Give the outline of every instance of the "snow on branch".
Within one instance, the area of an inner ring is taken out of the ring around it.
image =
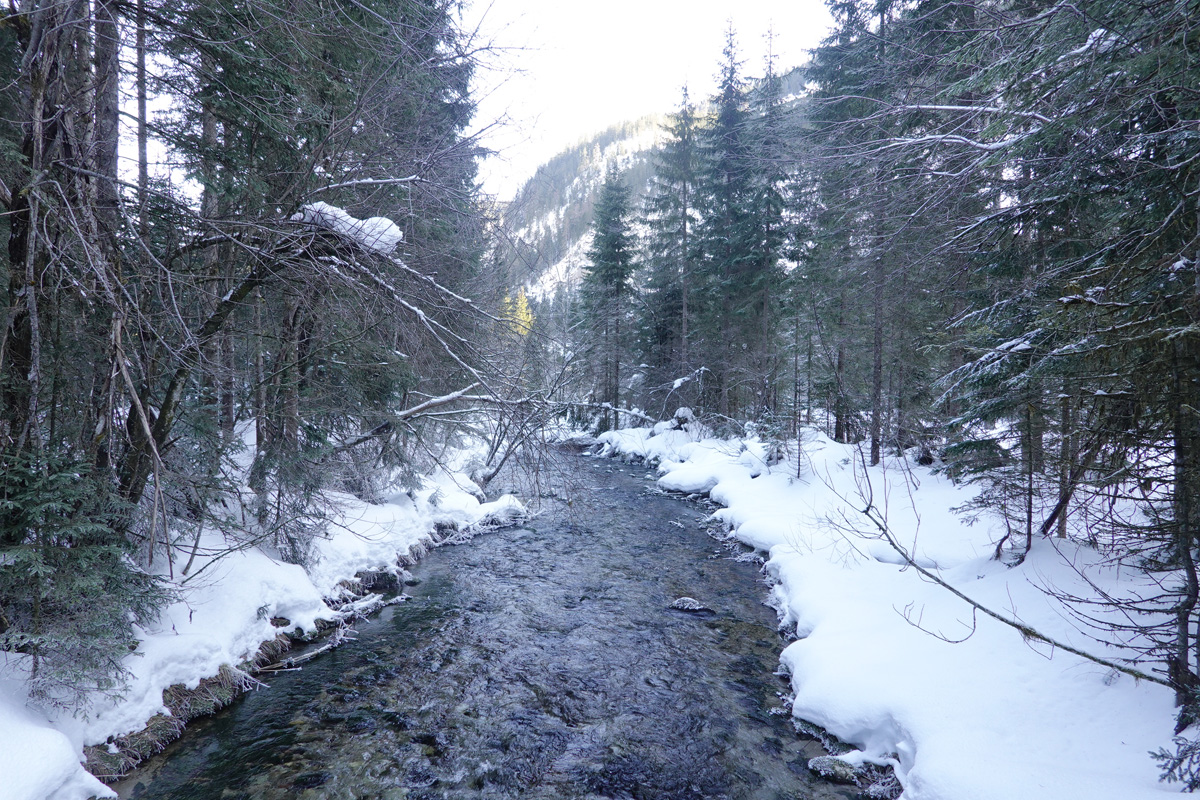
[[[888,139],[885,148],[899,147],[926,144],[959,144],[987,152],[996,152],[1009,148],[1040,131],[1036,130],[1019,136],[1014,136],[992,143],[976,141],[964,136],[955,134],[934,134],[910,138],[896,138]]]
[[[338,453],[346,451],[377,438],[391,433],[394,428],[394,422],[425,414],[432,409],[449,404],[461,399],[481,384],[476,382],[458,391],[442,396],[431,398],[415,406],[404,410],[395,415],[394,419],[387,421],[367,432],[350,441],[333,448],[331,453]]]
[[[913,104],[896,107],[898,111],[940,111],[1001,114],[1023,118],[1034,119],[1045,124],[1052,123],[1052,119],[1040,113],[1020,111],[993,106],[957,105],[941,105]]]
[[[330,231],[349,239],[366,249],[388,256],[396,249],[403,237],[402,231],[395,223],[385,217],[373,217],[365,219],[359,219],[351,215],[342,208],[319,201],[301,207],[300,211],[290,217],[291,221],[307,224]]]
[[[417,416],[431,409],[451,403],[463,398],[469,392],[478,387],[480,383],[476,382],[460,390],[441,396],[432,398],[398,413],[396,419],[406,419],[410,417]]]
[[[328,185],[312,191],[310,195],[343,188],[354,188],[366,186],[381,186],[398,185],[421,182],[423,179],[416,175],[412,175],[402,178],[383,178],[375,179],[369,178],[359,179]]]

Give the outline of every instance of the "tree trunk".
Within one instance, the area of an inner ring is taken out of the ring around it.
[[[268,448],[267,387],[263,333],[263,299],[260,291],[256,290],[254,298],[254,339],[255,347],[254,370],[254,409],[256,455],[259,459],[264,456]]]
[[[1194,706],[1199,702],[1195,692],[1200,685],[1196,668],[1191,662],[1192,646],[1191,619],[1200,598],[1200,585],[1195,558],[1197,535],[1200,531],[1200,509],[1197,502],[1200,496],[1200,439],[1194,417],[1194,409],[1200,405],[1195,379],[1197,372],[1193,344],[1181,338],[1174,341],[1172,358],[1174,390],[1174,489],[1173,504],[1175,553],[1184,576],[1184,586],[1175,611],[1176,619],[1174,648],[1168,664],[1169,676],[1176,689],[1176,706]]]
[[[1064,379],[1060,412],[1061,422],[1059,464],[1059,501],[1063,506],[1057,518],[1057,537],[1064,540],[1067,535],[1067,504],[1073,488],[1070,484],[1071,467],[1075,456],[1074,447],[1074,427],[1072,403],[1067,384]]]
[[[143,238],[149,234],[148,205],[148,133],[146,48],[146,15],[145,0],[137,0],[136,15],[136,73],[137,121],[139,224],[139,233]]]
[[[201,354],[225,324],[230,316],[248,295],[264,283],[266,275],[266,267],[260,266],[242,279],[236,287],[218,303],[215,309],[196,331],[178,357],[179,362],[163,396],[157,415],[152,421],[151,435],[148,440],[140,423],[136,408],[130,408],[126,414],[130,445],[122,464],[119,479],[119,494],[128,502],[136,505],[144,492],[152,467],[155,453],[160,453],[170,439],[184,395],[185,388],[201,361]]]
[[[117,20],[117,3],[112,0],[95,0],[95,144],[94,169],[98,176],[96,214],[103,227],[102,235],[106,238],[115,237],[119,224],[118,164],[120,85],[120,32]]]
[[[281,430],[281,446],[289,454],[293,454],[298,450],[300,420],[299,403],[299,319],[301,312],[301,305],[299,297],[290,292],[285,301],[285,312],[281,346],[280,386],[282,419]]]
[[[680,276],[681,300],[681,361],[683,374],[689,374],[693,371],[690,360],[689,345],[689,280],[690,276],[689,259],[689,197],[686,179],[682,188],[682,210],[683,218],[682,223]]]
[[[844,375],[845,347],[844,342],[839,342],[836,356],[834,390],[835,388],[834,409],[835,424],[834,433],[834,440],[843,443],[848,441],[848,410],[843,383]]]
[[[879,464],[881,458],[882,442],[883,390],[883,307],[884,273],[882,256],[878,254],[875,257],[873,300],[873,345],[870,446],[870,462],[872,466]]]

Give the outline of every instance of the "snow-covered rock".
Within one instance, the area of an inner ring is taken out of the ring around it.
[[[712,609],[692,597],[684,596],[678,598],[670,604],[670,608],[676,610],[693,613],[699,613],[712,612]]]

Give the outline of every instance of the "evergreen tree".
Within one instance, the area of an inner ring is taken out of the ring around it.
[[[696,404],[698,381],[688,380],[677,388],[674,381],[694,376],[698,362],[690,346],[694,313],[694,285],[693,265],[696,255],[695,231],[697,223],[696,198],[699,165],[697,147],[698,121],[696,112],[685,87],[680,107],[665,127],[668,138],[654,155],[655,170],[645,210],[645,219],[648,232],[644,245],[646,273],[639,345],[642,360],[648,370],[645,402],[648,406],[662,404],[665,416],[667,403],[688,406]]]
[[[779,288],[783,279],[781,264],[788,235],[785,217],[786,200],[784,194],[793,160],[787,140],[786,120],[783,105],[781,76],[776,73],[774,52],[768,52],[765,75],[750,97],[750,131],[753,165],[753,191],[751,206],[757,232],[752,273],[746,289],[757,316],[758,331],[748,367],[757,385],[751,387],[755,405],[747,410],[755,417],[775,428],[781,370],[778,324],[781,312]]]
[[[759,197],[747,92],[738,61],[734,33],[729,29],[720,70],[718,92],[712,103],[711,116],[698,139],[702,164],[696,199],[700,220],[696,233],[699,255],[696,265],[697,282],[696,339],[700,361],[711,370],[712,379],[705,384],[710,406],[727,418],[753,407],[751,400],[761,388],[760,378],[753,369],[764,344],[759,336],[767,312],[762,302],[769,280],[770,255],[763,246],[762,230],[755,203]]]
[[[608,171],[596,206],[593,239],[588,255],[590,263],[585,272],[581,289],[584,318],[593,335],[591,364],[594,371],[595,400],[610,407],[604,412],[602,427],[607,430],[618,426],[615,409],[620,405],[621,379],[621,363],[628,349],[631,280],[634,270],[634,243],[630,227],[629,189],[613,164]]]
[[[828,123],[821,126],[836,169],[821,169],[822,202],[842,221],[818,233],[831,258],[871,255],[867,276],[881,264],[872,287],[901,287],[900,276],[949,288],[938,304],[903,302],[923,319],[953,321],[958,340],[943,343],[946,394],[941,408],[954,415],[949,452],[955,468],[985,481],[981,502],[1007,519],[1011,533],[997,544],[997,556],[1021,559],[1038,535],[1070,536],[1153,573],[1166,590],[1159,598],[1109,598],[1142,637],[1144,656],[1160,660],[1181,705],[1180,726],[1196,720],[1200,648],[1197,644],[1200,454],[1191,413],[1200,383],[1195,332],[1196,195],[1195,144],[1184,120],[1195,119],[1194,98],[1177,89],[1194,81],[1191,49],[1198,20],[1186,4],[1095,2],[1080,10],[1050,3],[944,2],[897,3],[831,2],[840,29],[817,54],[816,70]],[[872,436],[883,424],[875,389],[870,403]],[[1122,516],[1119,501],[1137,505],[1143,517]],[[881,365],[876,346],[872,382],[877,388]],[[839,152],[863,162],[859,172]]]
[[[475,189],[476,146],[463,134],[473,110],[468,88],[473,64],[456,26],[456,3],[392,0],[364,4],[143,2],[19,3],[0,11],[0,62],[11,78],[0,87],[0,234],[6,238],[6,315],[0,342],[0,559],[0,647],[30,654],[42,676],[74,659],[79,667],[64,684],[113,689],[133,622],[149,618],[166,585],[190,567],[174,559],[204,525],[225,530],[231,550],[259,543],[300,561],[321,519],[319,492],[333,487],[373,498],[396,471],[412,476],[424,451],[411,440],[447,428],[412,411],[414,391],[435,397],[478,383],[500,394],[511,380],[482,330],[493,323],[458,292],[481,274],[482,224]],[[151,123],[141,109],[134,120],[141,141],[152,133],[200,187],[199,197],[173,173],[152,177],[141,154],[137,190],[121,191],[116,163],[121,87],[136,87],[140,110],[151,92],[171,98],[173,110]],[[322,221],[317,200],[347,208],[356,218],[388,217],[403,226],[404,251],[386,254]],[[228,514],[217,500],[234,479],[241,420],[255,422],[254,514]],[[116,44],[135,26],[137,75],[127,75]],[[96,648],[85,653],[80,638],[95,639]]]

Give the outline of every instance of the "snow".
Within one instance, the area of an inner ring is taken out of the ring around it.
[[[1140,800],[1173,794],[1147,753],[1170,744],[1174,711],[1172,692],[1024,639],[1018,632],[980,614],[923,577],[869,527],[859,511],[871,500],[915,561],[981,603],[1073,646],[1111,658],[1123,655],[1086,638],[1042,586],[1087,598],[1098,591],[1137,592],[1136,571],[1124,575],[1105,565],[1093,551],[1064,540],[1038,540],[1024,564],[1011,569],[990,558],[1000,527],[984,518],[970,527],[952,510],[973,498],[973,492],[900,456],[868,469],[857,449],[808,430],[781,463],[770,463],[770,446],[755,437],[718,441],[688,412],[650,428],[613,431],[599,437],[606,455],[639,456],[657,464],[657,485],[666,490],[707,493],[722,506],[713,516],[735,537],[767,554],[773,604],[798,637],[780,656],[791,676],[794,716],[822,726],[855,748],[842,761],[893,764],[907,800],[1006,800],[1013,798]],[[181,594],[126,662],[133,678],[122,700],[98,702],[85,719],[52,713],[30,704],[20,680],[23,657],[8,653],[0,671],[0,795],[7,800],[82,800],[92,795],[113,796],[80,765],[83,747],[142,727],[150,716],[163,711],[162,690],[174,684],[194,686],[224,665],[240,664],[277,633],[272,617],[306,631],[335,614],[326,601],[360,570],[403,571],[399,564],[433,542],[434,526],[504,523],[525,512],[513,496],[482,504],[472,483],[456,470],[431,474],[419,488],[371,505],[346,494],[330,496],[337,510],[328,537],[316,541],[314,564],[306,571],[252,547],[210,562],[199,557]],[[204,532],[202,552],[224,543],[214,532]]]
[[[892,764],[909,800],[1008,800],[1015,798],[1138,800],[1176,792],[1158,781],[1159,771],[1147,752],[1170,745],[1175,711],[1170,689],[1134,679],[1065,652],[1024,640],[1019,632],[979,613],[907,565],[859,513],[871,501],[914,560],[976,601],[1075,647],[1110,659],[1129,655],[1100,645],[1073,627],[1066,611],[1041,589],[1047,585],[1086,598],[1101,590],[1137,591],[1135,570],[1125,575],[1104,564],[1095,552],[1065,540],[1039,540],[1024,563],[1012,569],[990,558],[1002,524],[982,518],[972,527],[951,510],[969,501],[975,493],[901,456],[867,468],[859,451],[809,429],[781,464],[767,464],[768,447],[756,438],[716,441],[693,424],[691,432],[669,425],[609,432],[600,437],[606,455],[640,456],[658,464],[660,488],[682,492],[706,492],[723,507],[713,515],[739,540],[770,555],[765,568],[775,582],[771,596],[784,625],[794,625],[798,638],[783,651],[780,661],[792,676],[793,715],[821,726],[857,749],[841,758],[850,763]]]
[[[63,727],[78,725],[85,745],[140,730],[154,713],[169,713],[161,700],[163,691],[176,683],[194,689],[202,678],[216,675],[222,665],[236,665],[253,657],[261,643],[274,638],[280,632],[269,623],[272,617],[285,617],[304,631],[313,631],[318,618],[331,619],[334,615],[300,565],[279,563],[258,550],[249,549],[224,556],[202,572],[192,571],[196,578],[184,588],[185,597],[167,608],[155,628],[143,631],[136,656],[126,663],[133,676],[122,701],[100,704],[86,721],[63,719]],[[201,542],[219,550],[222,542],[213,534],[207,534]]]
[[[593,235],[590,230],[571,245],[563,257],[544,271],[527,286],[526,294],[532,300],[543,302],[553,298],[556,292],[577,287],[580,283],[586,267],[590,262],[588,252],[592,245]]]
[[[399,227],[389,219],[382,217],[373,217],[365,219],[357,219],[341,208],[320,201],[302,206],[300,211],[291,217],[291,221],[304,223],[332,231],[352,240],[367,249],[389,256],[401,242],[403,235]]]
[[[56,800],[86,800],[91,797],[117,797],[114,793],[80,767],[80,746],[61,731],[54,728],[44,716],[26,707],[23,683],[11,680],[0,681],[0,783],[5,797],[14,800],[49,798]]]
[[[169,712],[163,703],[163,691],[176,683],[194,689],[202,679],[216,675],[223,665],[236,666],[254,656],[260,645],[281,633],[271,619],[286,618],[288,631],[314,632],[317,621],[337,618],[325,599],[343,599],[346,593],[339,585],[362,571],[404,572],[401,564],[432,544],[435,525],[469,526],[511,523],[526,514],[523,504],[509,494],[487,504],[476,498],[477,488],[465,475],[439,471],[410,494],[396,494],[381,504],[369,504],[345,493],[327,496],[335,508],[328,536],[315,540],[313,565],[308,569],[282,562],[266,549],[251,546],[213,557],[229,547],[217,531],[203,531],[198,556],[187,581],[182,581],[175,563],[178,601],[166,608],[155,627],[140,632],[138,649],[124,662],[131,675],[128,687],[119,699],[97,698],[86,717],[41,709],[28,700],[23,679],[26,657],[0,653],[0,796],[5,800],[83,800],[92,796],[115,797],[81,765],[83,747],[142,729],[154,714]]]

